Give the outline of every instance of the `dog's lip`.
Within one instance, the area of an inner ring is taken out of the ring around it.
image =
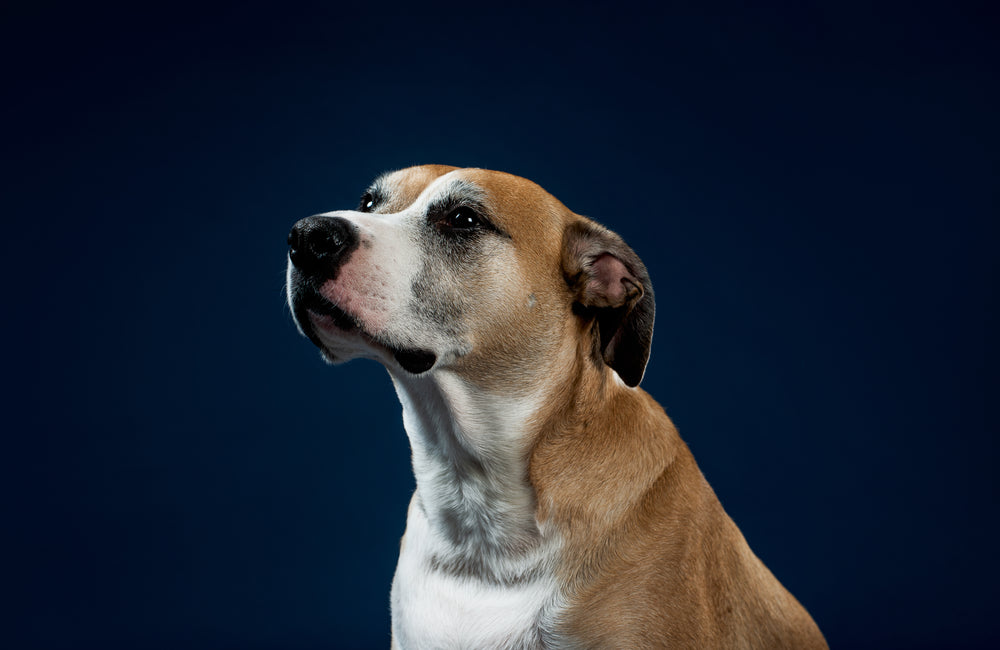
[[[321,295],[317,290],[306,290],[299,294],[297,302],[297,311],[308,318],[311,325],[323,327],[327,330],[331,324],[335,329],[349,332],[359,329],[359,325],[355,318],[344,310]]]
[[[306,335],[319,347],[324,350],[328,348],[317,335],[316,330],[321,329],[327,332],[356,333],[371,346],[388,352],[402,368],[413,374],[421,374],[432,368],[437,360],[437,356],[433,351],[416,348],[403,348],[393,345],[370,333],[351,315],[318,293],[312,291],[300,298],[301,302],[298,312],[308,317],[309,327]]]
[[[352,324],[347,323],[345,319],[339,319],[333,315],[328,313],[319,312],[309,308],[307,312],[309,319],[310,325],[315,328],[333,332],[355,332],[357,328]]]
[[[338,330],[348,332],[352,332],[360,329],[355,319],[350,315],[338,308],[327,308],[317,305],[309,305],[304,308],[309,317],[310,323],[314,326],[329,330]]]

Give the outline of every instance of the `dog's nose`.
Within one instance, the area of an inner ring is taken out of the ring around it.
[[[315,272],[323,272],[332,275],[337,268],[358,245],[359,239],[355,226],[345,219],[339,217],[311,216],[296,222],[289,234],[288,239],[290,259],[294,265],[304,271]]]

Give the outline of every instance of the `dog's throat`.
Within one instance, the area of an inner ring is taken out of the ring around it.
[[[405,370],[413,374],[420,374],[430,369],[434,364],[436,360],[436,356],[433,352],[422,350],[394,350],[393,353],[395,359]]]

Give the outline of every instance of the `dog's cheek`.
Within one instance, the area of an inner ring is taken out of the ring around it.
[[[484,336],[488,337],[491,330],[504,324],[495,312],[504,312],[511,303],[505,286],[497,282],[510,275],[505,270],[506,252],[501,245],[487,239],[459,248],[447,242],[437,241],[411,281],[410,288],[411,298],[406,312],[412,320],[410,343],[425,344],[432,342],[437,347],[450,350],[463,357],[478,346]]]
[[[467,309],[465,296],[456,282],[449,280],[438,266],[427,263],[411,282],[411,297],[409,312],[413,314],[415,323],[426,331],[438,334],[450,339],[460,337],[462,330],[461,323]]]
[[[482,299],[477,300],[466,317],[473,325],[470,338],[475,342],[473,352],[466,361],[466,370],[479,381],[495,389],[505,391],[528,389],[538,374],[545,374],[546,360],[554,357],[564,334],[565,317],[559,317],[562,312],[551,292],[543,285],[529,281],[531,274],[508,261],[492,271],[494,282],[479,288]]]

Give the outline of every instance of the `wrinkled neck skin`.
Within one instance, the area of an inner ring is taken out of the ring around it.
[[[528,478],[528,456],[532,442],[532,424],[540,403],[539,395],[515,397],[490,393],[447,370],[440,370],[420,377],[390,371],[403,411],[403,421],[412,449],[412,462],[417,485],[409,516],[425,520],[435,541],[431,562],[451,573],[477,575],[491,582],[505,583],[523,577],[516,574],[533,569],[523,562],[542,545],[542,536],[535,518],[535,497]]]

